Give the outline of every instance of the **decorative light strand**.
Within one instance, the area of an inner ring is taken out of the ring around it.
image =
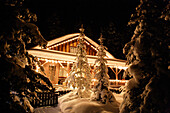
[[[68,42],[70,42],[76,39],[78,39],[78,37],[75,37],[75,38],[68,40],[58,44],[51,46],[52,47],[47,47],[47,51],[48,49],[49,48],[50,49],[54,47],[59,46]]]
[[[54,63],[73,63],[70,61],[61,61],[48,59],[42,58],[38,58],[40,62],[40,59],[42,61]]]

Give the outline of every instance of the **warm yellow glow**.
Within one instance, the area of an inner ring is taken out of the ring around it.
[[[88,45],[90,45],[90,47],[97,51],[98,51],[95,47],[91,45],[87,42],[86,41],[84,42]]]
[[[77,87],[74,88],[71,84],[70,89],[77,89]]]
[[[98,81],[95,79],[90,80],[93,82],[94,82]]]
[[[39,58],[37,59],[47,62],[45,63],[49,62],[56,63],[61,63],[59,64],[64,63],[74,63],[70,61],[64,61],[52,60],[43,58]],[[63,67],[63,66],[62,65],[62,67]]]
[[[54,47],[59,46],[66,43],[74,40],[78,38],[79,37],[76,37],[74,38],[61,43],[55,45],[50,47],[47,47],[47,51],[48,50]]]
[[[109,82],[118,82],[125,83],[129,81],[127,80],[118,80],[110,79]]]
[[[61,67],[65,69],[65,67],[60,63],[62,62],[58,61]]]
[[[34,71],[39,72],[40,67],[37,65],[36,66],[36,70]]]
[[[118,66],[118,69],[121,69],[125,70],[129,67],[124,67]]]
[[[125,83],[129,81],[127,80],[121,80],[109,79],[109,82],[118,82]],[[96,79],[92,79],[92,82],[96,82],[97,80]]]
[[[68,42],[70,42],[76,39],[78,39],[78,37],[76,37],[74,38],[61,43],[54,45],[50,47],[47,47],[47,51],[48,50],[54,47],[59,46]],[[98,51],[95,47],[91,45],[91,49],[92,48],[97,51]],[[85,41],[86,44],[89,45],[91,44]]]

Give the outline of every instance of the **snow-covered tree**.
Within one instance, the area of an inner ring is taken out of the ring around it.
[[[129,25],[135,25],[136,27],[134,34],[130,42],[126,44],[124,48],[124,52],[126,55],[129,66],[128,71],[134,77],[128,81],[126,88],[126,92],[124,96],[124,99],[120,107],[120,113],[131,113],[129,112],[138,113],[168,113],[170,109],[170,92],[169,88],[170,84],[170,71],[168,70],[169,62],[169,53],[168,46],[170,41],[169,32],[170,31],[169,24],[169,16],[170,12],[169,7],[169,0],[140,0],[140,5],[136,9],[136,13],[132,15],[130,20]]]
[[[22,4],[23,0],[13,0],[11,1],[7,0],[3,0],[5,1],[1,1],[0,8],[0,16],[1,14],[0,23],[0,67],[1,65],[0,72],[0,111],[15,113],[20,113],[33,112],[33,108],[30,103],[34,98],[38,99],[38,98],[35,92],[44,90],[49,92],[51,88],[53,90],[51,82],[43,75],[34,71],[34,69],[35,65],[39,65],[43,72],[43,69],[37,59],[31,55],[30,56],[26,50],[26,47],[30,44],[34,44],[42,46],[45,46],[47,43],[41,34],[38,28],[35,24],[33,24],[37,19],[36,15],[29,12],[29,10],[22,7]],[[43,83],[40,81],[44,81],[45,84],[41,84]]]
[[[96,67],[97,66],[94,71],[94,73],[96,73],[94,77],[96,80],[95,85],[93,89],[93,93],[91,95],[91,100],[94,101],[98,101],[105,104],[112,102],[115,102],[116,100],[112,92],[108,89],[109,85],[109,75],[107,74],[108,72],[108,68],[106,64],[107,62],[105,58],[104,58],[106,55],[105,51],[106,47],[104,46],[103,45],[103,41],[102,34],[100,38],[99,37],[100,44],[98,48],[96,49],[98,50],[97,54],[98,58],[95,62]]]
[[[90,70],[91,70],[87,60],[86,53],[86,47],[84,43],[84,30],[83,25],[80,29],[80,34],[78,40],[79,44],[77,46],[76,58],[74,63],[73,64],[72,71],[71,69],[70,75],[66,80],[67,84],[68,82],[68,87],[72,87],[77,88],[77,93],[79,97],[89,97],[90,95],[90,89],[91,79],[91,75]]]

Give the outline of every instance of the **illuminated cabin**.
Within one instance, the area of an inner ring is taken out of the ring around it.
[[[69,76],[69,73],[73,64],[74,61],[75,63],[76,53],[76,47],[78,43],[78,38],[80,34],[81,33],[72,33],[74,34],[69,34],[55,39],[50,41],[48,41],[47,48],[48,49],[42,49],[41,47],[37,46],[29,50],[27,50],[29,54],[31,54],[36,57],[37,57],[43,67],[44,67],[46,76],[50,79],[53,84],[62,84],[62,83],[65,79],[65,78]],[[106,52],[107,60],[107,64],[110,69],[114,72],[115,80],[110,80],[113,81],[118,81],[120,80],[119,73],[127,68],[125,61],[126,60],[117,59],[111,55],[108,51],[104,51]],[[90,64],[91,68],[91,72],[93,72],[94,67],[94,63],[97,58],[96,54],[97,52],[97,48],[99,45],[91,39],[89,37],[85,36],[84,38],[84,42],[86,46],[86,50],[87,54],[88,62]],[[36,65],[36,69],[37,73],[39,71],[39,67],[37,66]]]

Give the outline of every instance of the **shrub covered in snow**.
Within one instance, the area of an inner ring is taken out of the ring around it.
[[[130,75],[134,77],[128,81],[126,88],[126,92],[124,96],[124,100],[120,107],[120,112],[123,113],[135,112],[138,113],[165,113],[169,111],[170,105],[170,97],[168,88],[170,85],[169,81],[170,77],[168,68],[169,64],[168,60],[169,60],[168,46],[169,42],[169,35],[170,35],[168,31],[170,31],[169,24],[169,1],[163,0],[155,1],[157,0],[140,0],[140,5],[136,9],[136,13],[132,15],[129,25],[136,25],[136,30],[135,28],[134,34],[130,42],[126,44],[124,48],[124,52],[127,58],[127,62],[130,66],[128,70]]]

